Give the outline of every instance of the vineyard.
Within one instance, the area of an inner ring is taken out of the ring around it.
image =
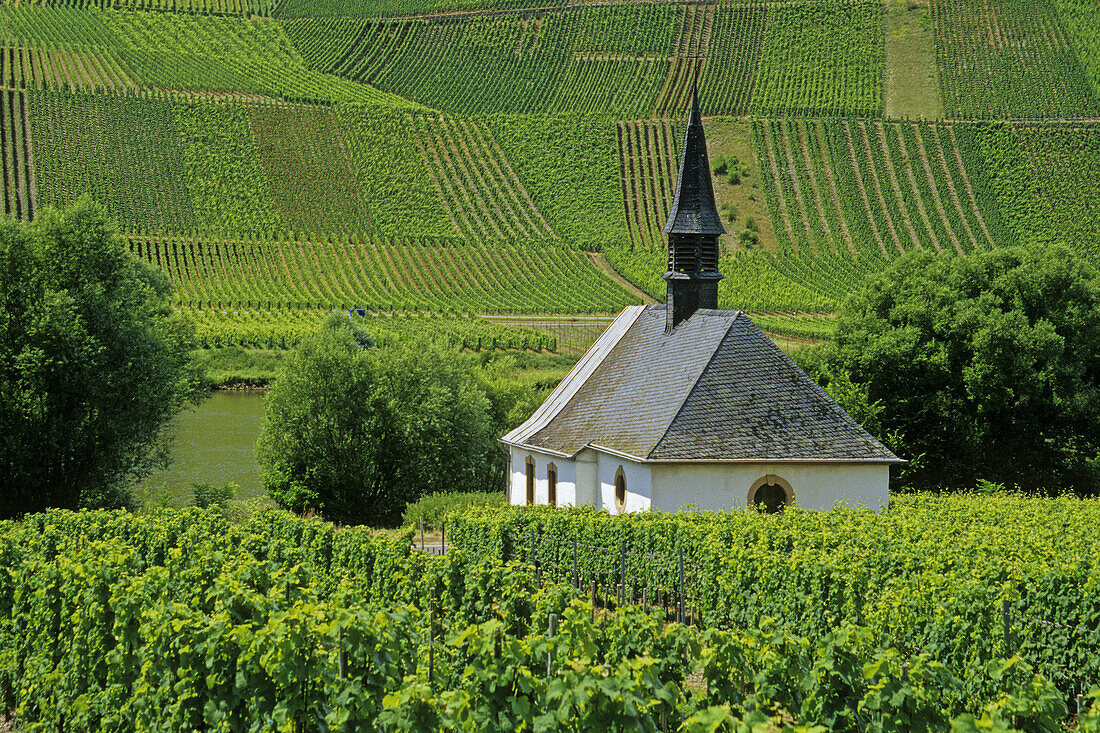
[[[417,334],[429,333],[457,347],[476,351],[497,350],[558,351],[558,339],[553,335],[531,328],[492,323],[473,316],[462,318],[414,314],[401,317],[379,315],[359,317],[378,346],[403,341]],[[196,328],[196,336],[201,348],[208,349],[235,347],[246,349],[288,350],[293,348],[317,330],[327,313],[312,311],[290,312],[255,311],[251,312],[197,311],[192,313]]]
[[[0,92],[0,147],[3,151],[3,168],[4,214],[19,219],[32,219],[37,208],[34,160],[32,152],[26,94],[20,91],[11,90]]]
[[[779,247],[798,253],[825,255],[849,253],[861,260],[897,257],[912,249],[948,250],[962,253],[979,248],[1010,244],[989,182],[984,175],[972,133],[966,126],[940,123],[887,123],[858,120],[821,121],[775,120],[760,123],[755,130],[757,148],[766,183],[765,192],[773,209]]]
[[[965,496],[917,496],[892,497],[890,509],[881,514],[857,511],[795,512],[771,522],[752,512],[677,515],[633,514],[615,517],[594,509],[558,510],[518,507],[471,510],[451,521],[448,535],[454,547],[471,557],[534,562],[547,578],[569,581],[579,573],[579,587],[599,586],[634,597],[676,593],[683,586],[684,604],[708,627],[749,629],[770,623],[799,635],[822,639],[844,619],[866,627],[874,638],[887,640],[905,655],[926,653],[969,681],[942,691],[948,705],[969,705],[983,693],[965,685],[977,683],[977,671],[989,658],[1019,654],[1068,693],[1091,688],[1100,672],[1100,659],[1093,653],[1100,635],[1100,609],[1091,588],[1096,581],[1100,560],[1089,540],[1098,507],[1094,501]]]
[[[166,273],[175,285],[175,304],[178,308],[205,310],[319,310],[361,308],[383,312],[474,313],[558,313],[615,312],[637,300],[592,265],[582,252],[569,248],[490,245],[396,243],[372,238],[329,239],[322,241],[292,240],[239,240],[163,237],[131,235],[130,250]]]
[[[475,121],[427,117],[416,117],[413,123],[422,162],[455,230],[468,239],[501,239],[513,241],[533,241],[555,239],[554,234],[496,141],[484,126]]]
[[[7,53],[7,78],[48,88],[169,90],[250,97],[264,97],[295,101],[352,101],[410,107],[415,106],[397,97],[308,68],[279,23],[269,20],[255,20],[207,15],[26,5],[0,7],[0,35],[3,47],[17,51]]]
[[[663,230],[673,198],[678,160],[678,141],[674,125],[666,122],[653,123],[633,121],[618,123],[618,141],[622,172],[621,183],[625,211],[629,228],[631,246],[646,248],[665,248]]]
[[[0,526],[0,697],[26,730],[246,728],[265,730],[505,730],[572,725],[580,729],[708,730],[721,725],[802,723],[842,731],[906,731],[916,715],[932,729],[992,727],[1055,731],[1075,716],[1082,732],[1100,731],[1100,689],[1081,688],[1081,676],[1096,671],[1084,587],[1094,578],[1096,559],[1085,545],[1096,507],[1062,499],[1054,526],[1045,511],[1010,499],[994,505],[995,521],[963,501],[922,498],[883,516],[842,510],[821,514],[642,517],[616,523],[593,512],[499,511],[451,521],[457,545],[444,559],[410,551],[410,537],[335,526],[270,510],[233,524],[219,511],[160,512],[145,516],[105,512],[50,512]],[[948,543],[926,531],[949,522],[966,532]],[[1077,541],[1070,565],[1053,563],[1048,552]],[[1005,553],[1022,553],[1019,570],[1006,571]],[[913,569],[914,551],[933,558],[929,566]],[[975,547],[965,558],[951,551],[958,541]],[[1079,600],[1080,618],[1060,603]],[[1073,677],[1058,673],[1066,662],[1077,665]]]
[[[252,15],[267,16],[272,14],[272,6],[264,0],[28,0],[23,0],[22,4],[33,6],[54,6],[83,8],[155,11],[178,13],[191,13],[221,16],[248,16]]]
[[[508,14],[400,19],[296,18],[284,22],[285,31],[312,69],[367,84],[452,114],[600,112],[627,119],[683,115],[691,80],[698,76],[708,91],[703,100],[704,114],[784,113],[877,114],[882,110],[881,80],[883,71],[881,3],[865,0],[773,6],[758,2],[715,6],[640,4],[560,8]]]
[[[5,213],[24,219],[87,194],[103,203],[141,255],[170,273],[182,309],[240,313],[319,312],[358,305],[378,312],[606,314],[637,300],[576,251],[600,251],[622,276],[657,300],[664,296],[663,225],[673,193],[683,116],[692,80],[699,80],[714,164],[724,160],[738,175],[716,171],[714,183],[724,221],[721,304],[762,314],[777,334],[812,339],[828,331],[827,313],[885,263],[917,248],[964,253],[995,246],[1065,242],[1094,257],[1099,248],[1096,132],[1100,115],[1100,10],[1085,0],[931,0],[920,7],[947,119],[883,120],[886,77],[905,85],[905,69],[891,68],[885,41],[887,20],[904,11],[873,0],[799,0],[784,2],[554,4],[527,7],[519,0],[390,0],[365,6],[340,0],[61,0],[0,5],[0,119]]]
[[[665,235],[691,86],[698,82],[722,224],[719,307],[740,309],[790,349],[830,338],[842,300],[905,253],[1066,244],[1100,264],[1100,5],[1094,0],[728,0],[716,2],[547,2],[496,0],[10,0],[0,4],[0,181],[4,214],[24,220],[88,194],[104,205],[133,254],[166,273],[208,359],[254,349],[277,361],[334,310],[359,320],[380,345],[427,332],[465,350],[565,352],[508,358],[569,360],[588,347],[622,307],[665,296]],[[1075,730],[1100,733],[1100,559],[1094,537],[1100,509],[1095,500],[901,496],[883,514],[855,511],[621,516],[539,508],[474,509],[447,521],[445,558],[410,551],[410,536],[243,508],[142,514],[52,512],[0,525],[0,713],[15,712],[20,731],[103,730],[763,730]]]
[[[989,118],[993,119],[1094,117],[1100,114],[1100,103],[1095,82],[1091,82],[1053,3],[1030,0],[935,0],[932,4],[936,37],[936,48],[943,100],[949,118]],[[1091,4],[1084,17],[1076,16],[1075,2],[1064,2],[1067,18],[1075,18],[1082,28],[1097,20],[1095,5]]]
[[[913,249],[945,250],[962,253],[978,248],[1009,245],[1017,241],[1013,227],[1004,221],[993,179],[987,175],[982,139],[986,128],[956,123],[885,123],[861,118],[756,120],[752,125],[755,159],[760,175],[760,192],[770,213],[776,251],[742,249],[734,255],[724,255],[720,267],[726,277],[720,285],[720,305],[752,311],[829,311],[870,275],[881,271],[885,263]],[[666,263],[659,235],[667,209],[647,202],[664,201],[675,180],[667,129],[653,124],[621,123],[622,190],[631,234],[630,247],[610,248],[606,253],[617,269],[655,298],[663,294]],[[795,322],[774,333],[813,336]],[[1030,131],[1043,140],[1059,138],[1053,131]],[[1047,170],[1065,170],[1063,166],[1035,163]],[[716,186],[720,205],[724,190]]]

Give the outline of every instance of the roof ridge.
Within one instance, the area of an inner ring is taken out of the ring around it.
[[[660,437],[645,455],[645,461],[651,460],[651,456],[661,444],[684,409],[690,397],[693,393],[699,382],[707,371],[720,351],[722,344],[735,324],[745,315],[743,311],[737,310],[718,342],[715,348],[711,353],[706,363],[693,381],[690,388],[684,394],[683,401],[662,432]]]

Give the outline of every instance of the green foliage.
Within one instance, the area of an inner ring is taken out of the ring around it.
[[[530,565],[501,562],[458,550],[441,559],[410,552],[408,535],[377,534],[269,510],[237,526],[218,511],[189,510],[137,516],[119,512],[51,512],[0,525],[0,704],[15,711],[20,730],[165,730],[215,728],[254,730],[664,730],[684,720],[683,730],[889,731],[991,728],[1058,731],[1067,713],[1063,697],[1018,656],[974,664],[969,681],[958,678],[930,652],[906,653],[876,643],[871,629],[845,622],[812,637],[798,636],[766,618],[736,631],[715,629],[701,633],[630,605],[598,616],[571,586],[545,579],[537,583]],[[775,536],[785,518],[740,514],[791,549],[796,535]],[[1100,691],[1094,691],[1080,730],[1094,730]],[[688,693],[685,676],[698,668],[706,688]],[[551,612],[559,618],[553,638],[546,631]],[[961,686],[972,696],[960,701],[953,691]]]
[[[769,15],[769,8],[763,4],[733,3],[716,5],[706,62],[702,68],[699,85],[702,95],[700,102],[703,115],[723,114],[742,115],[750,113],[753,93],[758,78],[761,57]],[[796,78],[792,78],[792,83],[797,84]]]
[[[177,106],[176,119],[188,187],[193,199],[197,222],[203,230],[223,233],[272,234],[282,227],[267,185],[267,177],[259,158],[247,114],[241,107],[195,104]]]
[[[670,73],[683,80],[688,68],[671,63],[690,53],[689,43],[676,48],[677,35],[687,20],[684,8],[656,4],[625,4],[593,7],[570,7],[540,11],[537,18],[511,13],[452,17],[442,24],[431,18],[410,18],[394,21],[356,21],[302,18],[284,23],[288,35],[314,69],[387,90],[425,106],[463,115],[502,113],[511,114],[610,113],[627,118],[647,117],[661,102],[662,87]]]
[[[882,113],[883,40],[883,8],[881,3],[867,0],[827,0],[769,8],[760,57],[760,68],[752,98],[752,111],[761,114],[835,115],[853,113],[872,116]]]
[[[702,76],[704,114],[794,113],[880,113],[882,105],[883,48],[881,4],[866,1],[813,0],[782,6],[737,3],[712,9],[658,4],[629,4],[543,8],[531,14],[508,13],[455,16],[440,24],[435,18],[405,18],[398,20],[351,20],[293,11],[286,14],[285,31],[313,69],[358,81],[454,114],[609,113],[624,120],[681,115],[687,103],[687,91],[696,72]],[[386,4],[348,11],[354,17],[391,12]]]
[[[284,105],[251,105],[244,109],[250,120],[256,148],[265,169],[273,202],[287,228],[297,232],[307,232],[318,238],[331,232],[369,230],[372,225],[363,204],[364,197],[349,159],[337,117],[331,109]]]
[[[991,187],[1006,221],[1021,244],[1050,242],[1046,221],[1047,203],[1042,195],[1034,168],[1029,165],[1026,149],[1018,131],[1009,125],[992,123],[973,128],[974,141],[991,182]]]
[[[754,312],[749,315],[754,323],[767,333],[803,339],[810,339],[814,341],[821,341],[831,339],[835,332],[835,320],[832,314],[790,313],[768,313]]]
[[[568,366],[546,381],[546,374],[536,369],[520,367],[514,355],[510,354],[500,357],[483,358],[474,373],[481,388],[489,400],[491,421],[497,434],[501,435],[517,427],[534,413],[568,370]]]
[[[165,424],[188,399],[196,399],[199,378],[188,361],[194,337],[190,323],[167,308],[170,289],[167,279],[129,254],[100,208],[84,199],[65,211],[44,209],[33,224],[0,221],[0,430],[0,496],[0,516],[10,517],[52,506],[79,507],[128,504],[130,484],[155,464]]]
[[[979,4],[963,0],[942,0],[932,4],[937,63],[944,106],[948,117],[1000,119],[1043,117],[1057,118],[1092,117],[1100,110],[1097,94],[1056,11],[1056,3],[1025,0],[992,0]],[[1095,5],[1078,13],[1073,0],[1065,0],[1061,5],[1077,31],[1084,31],[1095,18]]]
[[[424,161],[418,154],[413,130],[405,114],[386,109],[350,105],[337,108],[336,117],[342,131],[348,159],[356,175],[359,190],[363,192],[362,202],[373,224],[385,235],[445,236],[454,234],[440,200],[434,193]]]
[[[554,337],[533,329],[498,325],[475,317],[455,317],[409,314],[401,316],[377,315],[363,317],[357,323],[368,331],[377,345],[400,344],[426,332],[454,347],[476,351],[556,350],[557,345]],[[243,349],[286,350],[294,348],[311,335],[328,316],[327,312],[233,312],[206,311],[192,314],[196,327],[196,338],[201,348],[214,350]]]
[[[196,214],[188,184],[175,107],[171,102],[154,98],[39,90],[28,94],[38,203],[64,207],[85,193],[95,196],[126,232],[154,225],[164,232],[189,232],[196,227]]]
[[[335,313],[287,361],[267,400],[267,412],[257,448],[267,490],[280,505],[299,511],[314,510],[339,522],[394,522],[406,503],[443,486],[471,490],[489,486],[503,459],[490,426],[487,401],[457,353],[424,339],[382,348],[372,348],[373,341],[363,326]]]
[[[1093,86],[1094,95],[1100,92],[1100,7],[1086,0],[1055,0],[1054,4],[1058,11],[1059,19],[1073,40],[1073,47]]]
[[[861,274],[858,280],[851,274],[856,267],[852,258],[818,259],[779,256],[763,250],[742,248],[732,254],[720,253],[719,268],[725,278],[719,283],[719,307],[752,311],[781,311],[831,312],[854,284],[866,276]],[[653,297],[663,301],[667,283],[660,277],[667,270],[667,252],[659,249],[613,247],[604,251],[608,261],[629,280]]]
[[[212,507],[219,507],[224,509],[229,501],[235,498],[239,490],[239,486],[234,483],[229,483],[219,487],[206,483],[192,483],[191,488],[195,506],[204,509]]]
[[[738,185],[742,178],[746,178],[750,175],[748,166],[740,161],[736,155],[724,156],[719,155],[715,157],[712,163],[712,170],[715,175],[721,177],[725,177],[728,183],[732,185]],[[736,213],[732,216],[731,221],[736,218]]]
[[[479,9],[502,9],[522,7],[531,5],[530,0],[386,0],[367,4],[353,0],[280,0],[276,5],[275,15],[279,18],[349,18],[383,16],[402,16],[418,14]]]
[[[1054,248],[1043,251],[1005,249],[963,257],[917,253],[903,258],[845,303],[838,314],[836,338],[823,357],[832,372],[844,374],[867,390],[869,401],[882,403],[881,420],[884,430],[899,433],[906,455],[924,455],[924,469],[908,477],[918,487],[973,486],[976,479],[984,478],[1034,491],[1100,493],[1100,425],[1096,422],[1100,407],[1100,361],[1100,278],[1095,269],[1066,249]]]
[[[153,90],[205,90],[224,93],[258,95],[298,102],[356,101],[415,108],[398,97],[308,68],[278,23],[265,19],[251,19],[180,13],[63,7],[56,8],[24,4],[0,7],[4,45],[54,51],[77,51],[88,56],[76,63],[40,63],[38,78],[31,74],[34,85],[75,88],[99,87]]]
[[[728,631],[760,630],[715,657],[708,681],[710,704],[739,703],[758,686],[757,699],[781,701],[795,718],[817,723],[836,715],[865,716],[871,708],[909,684],[894,704],[914,715],[981,713],[984,702],[998,699],[998,689],[1027,697],[1032,710],[1056,710],[1047,682],[1034,681],[1036,673],[1057,683],[1061,705],[1067,692],[1086,688],[1100,671],[1093,649],[1099,601],[1091,591],[1100,571],[1100,557],[1091,539],[1100,510],[1097,499],[1028,499],[1019,495],[896,496],[882,515],[851,508],[818,513],[790,510],[779,516],[753,512],[613,515],[587,508],[552,510],[544,507],[472,508],[448,522],[448,543],[465,553],[504,560],[533,558],[547,577],[573,578],[575,540],[580,585],[618,583],[624,562],[628,593],[636,598],[679,586],[678,552],[683,551],[686,601],[707,627]],[[829,708],[809,698],[807,687],[821,685],[820,695],[836,695]],[[829,676],[848,668],[848,692]],[[745,655],[760,655],[754,667],[744,662]],[[845,621],[863,628],[844,631]]]
[[[221,15],[249,16],[254,15],[270,15],[271,5],[265,0],[80,0],[80,2],[68,2],[64,0],[33,0],[24,5],[58,6],[76,6],[86,8],[151,10],[177,12],[207,13]]]
[[[1100,125],[1088,125],[1072,129],[1036,129],[1020,128],[1017,133],[1027,149],[1039,190],[1032,207],[1046,215],[1036,239],[1071,247],[1094,263],[1100,262],[1100,227],[1091,213],[1100,201]],[[1032,179],[1023,175],[1024,184]]]
[[[618,177],[618,151],[615,126],[609,118],[597,116],[556,115],[543,117],[529,116],[515,117],[495,116],[486,118],[485,123],[499,143],[537,206],[559,237],[584,249],[597,251],[629,241]]]
[[[464,492],[444,491],[430,494],[408,504],[402,515],[402,526],[417,528],[423,518],[425,530],[436,530],[444,528],[448,515],[459,512],[471,506],[503,506],[508,498],[504,492]]]
[[[1002,223],[1000,199],[992,194],[990,180],[995,174],[974,151],[974,136],[982,134],[983,126],[959,124],[889,123],[847,119],[827,121],[776,120],[754,124],[754,140],[775,235],[782,252],[797,252],[799,257],[853,255],[838,285],[849,293],[867,272],[878,273],[884,262],[914,248],[962,251],[1011,244],[1015,240]]]
[[[407,241],[387,242],[354,238],[324,242],[253,239],[241,241],[207,237],[183,238],[131,236],[131,251],[168,273],[176,287],[175,305],[181,309],[213,311],[212,319],[236,317],[221,312],[238,312],[246,323],[250,312],[261,311],[253,320],[269,317],[276,325],[298,312],[361,308],[374,312],[403,315],[473,313],[609,313],[639,301],[594,266],[584,254],[570,247],[511,246],[494,243],[475,245]],[[498,334],[475,319],[470,328],[487,342]]]

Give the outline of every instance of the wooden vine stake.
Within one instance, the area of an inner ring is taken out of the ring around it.
[[[551,613],[549,616],[548,640],[553,640],[556,629],[557,619],[557,614]],[[552,659],[553,651],[552,646],[548,646],[547,665],[547,677],[550,677],[552,673]]]
[[[677,610],[677,621],[683,624],[685,620],[684,607],[685,586],[684,571],[683,547],[678,547],[679,581],[679,600]]]

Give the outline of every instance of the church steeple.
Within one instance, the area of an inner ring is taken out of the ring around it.
[[[696,87],[693,83],[691,113],[685,134],[680,160],[676,191],[664,230],[669,240],[668,270],[663,276],[667,283],[667,309],[666,332],[670,331],[700,308],[717,309],[718,282],[723,278],[718,269],[719,237],[725,232],[716,207]]]

